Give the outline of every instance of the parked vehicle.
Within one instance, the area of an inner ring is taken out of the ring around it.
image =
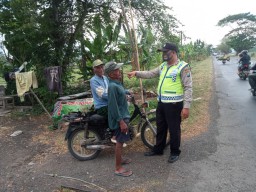
[[[65,138],[68,142],[68,149],[72,156],[81,161],[90,160],[96,158],[102,150],[116,145],[110,141],[113,135],[113,131],[109,128],[108,129],[107,121],[105,118],[92,112],[83,113],[81,112],[73,112],[68,115],[64,116],[64,119],[69,122],[69,126]],[[143,103],[140,108],[135,102],[134,97],[130,99],[134,106],[134,110],[131,117],[129,126],[129,131],[131,140],[140,135],[143,142],[146,146],[152,149],[156,141],[156,123],[155,110],[148,113],[142,111],[148,106],[147,103]],[[136,117],[140,117],[136,127],[131,124],[135,121]],[[148,117],[149,115],[154,115],[150,120]],[[170,141],[169,136],[167,140],[167,146]]]

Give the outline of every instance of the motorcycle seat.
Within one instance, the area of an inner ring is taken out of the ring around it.
[[[94,115],[90,116],[89,123],[96,124],[103,124],[107,123],[107,118],[106,118],[102,116],[97,114],[92,114]]]

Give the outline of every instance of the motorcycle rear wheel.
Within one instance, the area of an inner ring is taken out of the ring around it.
[[[239,75],[240,79],[245,80],[247,79],[247,77],[245,73],[244,72],[240,72]]]
[[[96,158],[99,154],[102,151],[98,149],[86,149],[86,146],[82,146],[84,145],[83,143],[87,140],[89,139],[96,142],[99,142],[101,139],[100,135],[95,131],[90,129],[87,130],[87,138],[84,138],[84,129],[80,128],[82,129],[77,129],[72,132],[68,139],[68,149],[72,156],[77,159],[81,161],[91,160]]]
[[[141,129],[141,137],[142,141],[148,148],[153,149],[153,148],[156,143],[156,134],[155,134],[157,130],[156,123],[156,117],[149,119],[149,121],[153,126],[154,132],[150,127],[150,126],[146,121],[143,125]],[[166,142],[166,146],[168,146],[170,143],[170,136],[168,131]]]

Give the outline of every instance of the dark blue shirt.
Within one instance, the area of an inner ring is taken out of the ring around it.
[[[239,63],[243,64],[241,65],[249,64],[251,59],[249,55],[245,54],[241,57],[243,58],[240,58]]]

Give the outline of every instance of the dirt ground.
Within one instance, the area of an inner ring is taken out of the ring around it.
[[[129,178],[119,177],[114,175],[114,149],[110,149],[102,151],[98,158],[94,160],[81,162],[75,159],[70,155],[67,149],[67,144],[64,139],[67,128],[65,125],[60,129],[54,130],[48,129],[52,123],[48,116],[45,115],[34,117],[28,114],[24,116],[0,116],[0,154],[1,158],[0,165],[0,192],[26,192],[31,191],[35,192],[64,191],[69,188],[81,189],[79,191],[139,191],[161,191],[161,187],[168,176],[170,164],[167,163],[169,150],[168,148],[163,156],[151,157],[150,161],[142,155],[147,149],[138,138],[124,150],[124,155],[133,159],[133,162],[126,166],[135,173]],[[22,131],[22,134],[15,136],[10,135],[18,130]],[[191,129],[188,134],[184,134],[184,138],[191,136]],[[157,174],[161,174],[161,177],[156,177]]]

